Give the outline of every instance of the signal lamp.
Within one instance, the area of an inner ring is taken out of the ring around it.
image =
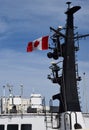
[[[53,57],[53,53],[49,52],[50,53],[47,53],[48,58],[52,58]]]
[[[56,60],[58,59],[58,55],[57,52],[52,52],[54,53],[48,52],[50,53],[47,53],[48,58],[52,58]]]

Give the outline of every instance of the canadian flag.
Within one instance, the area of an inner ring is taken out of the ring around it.
[[[27,52],[32,52],[34,50],[44,50],[48,49],[48,40],[49,36],[46,36],[39,38],[32,42],[29,42],[27,48]]]

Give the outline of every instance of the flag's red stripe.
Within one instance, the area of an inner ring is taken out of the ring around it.
[[[29,42],[27,48],[27,52],[32,52],[33,50],[32,42]]]
[[[48,37],[50,36],[44,36],[46,37],[42,37],[42,50],[44,50],[48,49]]]

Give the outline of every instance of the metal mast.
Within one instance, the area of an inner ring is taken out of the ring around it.
[[[52,58],[56,60],[60,58],[61,57],[63,57],[63,62],[62,73],[63,74],[59,75],[60,68],[57,63],[54,63],[49,67],[52,71],[53,76],[49,75],[48,74],[48,79],[49,79],[54,83],[56,83],[60,85],[60,93],[57,94],[53,96],[53,100],[58,99],[60,102],[59,109],[59,113],[67,111],[81,111],[79,100],[77,86],[77,81],[80,81],[81,79],[82,78],[78,76],[78,71],[76,67],[75,55],[75,51],[79,48],[75,47],[75,40],[78,40],[80,38],[89,36],[89,34],[79,36],[75,37],[74,32],[74,13],[75,13],[82,7],[78,6],[75,6],[71,8],[70,7],[71,2],[67,2],[68,6],[68,8],[66,12],[65,13],[67,16],[66,29],[65,34],[61,33],[61,28],[55,29],[51,27],[50,28],[54,33],[51,37],[52,41],[53,40],[54,45],[53,49],[51,46],[50,49],[54,51],[50,52],[47,54],[48,58]],[[61,44],[60,41],[61,37],[62,38],[64,39],[64,43]]]
[[[65,46],[64,58],[63,65],[63,74],[64,82],[64,86],[62,86],[63,90],[61,91],[65,91],[64,99],[64,101],[66,96],[66,100],[64,106],[65,107],[64,110],[65,112],[65,110],[70,111],[80,111],[80,107],[78,95],[77,88],[76,70],[75,61],[75,52],[74,37],[74,27],[73,14],[77,12],[80,8],[80,6],[75,6],[71,8],[69,6],[69,2],[67,3],[68,5],[68,9],[66,13],[67,17],[66,31]]]

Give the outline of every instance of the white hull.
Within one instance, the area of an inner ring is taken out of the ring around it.
[[[21,130],[22,125],[27,125],[31,126],[29,128],[31,129],[25,129],[28,130],[48,130],[55,129],[54,127],[58,128],[57,127],[57,120],[56,120],[53,122],[51,122],[51,115],[49,114],[45,116],[45,112],[44,114],[37,114],[33,113],[35,114],[16,114],[18,115],[14,114],[2,115],[0,117],[0,126],[4,125],[2,126],[4,126],[4,130],[10,130],[12,129],[8,129],[8,125],[12,127],[13,130],[15,129],[13,128],[17,125],[19,127],[16,129],[15,130]],[[15,125],[15,126],[11,126],[14,125]]]
[[[75,113],[76,112],[68,112],[61,114],[60,119],[60,128],[59,125],[57,117],[56,119],[57,115],[55,113],[53,117],[50,113],[46,113],[46,116],[45,113],[40,113],[36,114],[38,113],[21,114],[12,114],[4,115],[0,115],[0,130],[11,130],[12,127],[12,130],[40,130],[53,130],[51,129],[56,130],[54,129],[59,130],[75,130],[75,127],[74,126],[76,123],[81,125],[81,130],[89,130],[89,114],[83,114],[79,112]],[[25,125],[29,125],[29,127],[25,127],[27,126]],[[2,129],[2,127],[3,125],[4,126],[3,128],[5,129]],[[25,126],[24,128],[21,127]]]

